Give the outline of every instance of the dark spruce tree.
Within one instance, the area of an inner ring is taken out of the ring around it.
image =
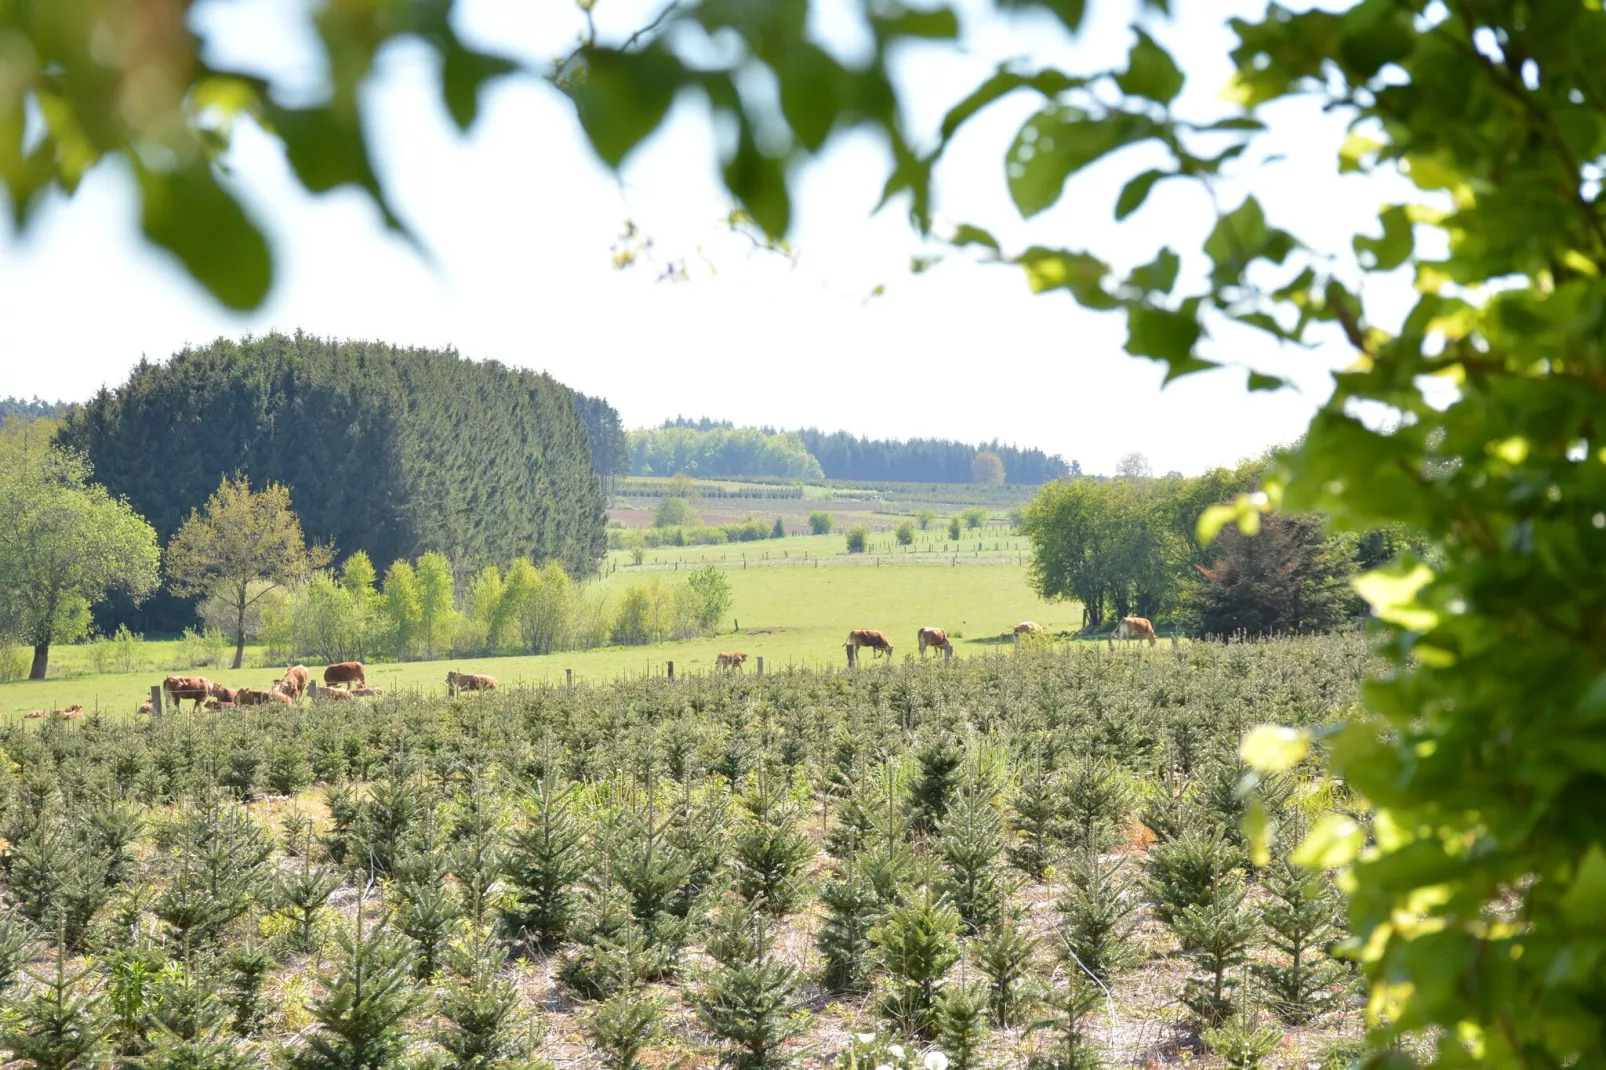
[[[520,556],[559,560],[572,576],[589,574],[603,552],[605,496],[593,459],[592,426],[608,449],[610,410],[597,399],[583,399],[545,374],[463,359],[454,352],[315,338],[298,332],[187,348],[165,363],[140,362],[123,385],[70,410],[59,434],[63,444],[89,457],[98,481],[129,501],[167,540],[227,475],[244,474],[257,484],[286,484],[308,537],[346,554],[363,549],[376,563],[438,550],[468,570]],[[136,631],[176,631],[193,620],[188,603],[161,595],[139,610],[113,600],[96,620],[107,634],[121,621]]]

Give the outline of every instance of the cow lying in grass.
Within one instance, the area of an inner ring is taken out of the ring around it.
[[[466,674],[453,671],[448,673],[446,679],[449,695],[455,696],[459,690],[466,691],[488,691],[497,689],[498,684],[495,678],[487,675]]]

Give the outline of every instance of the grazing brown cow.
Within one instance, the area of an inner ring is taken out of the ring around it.
[[[889,659],[893,656],[893,648],[891,643],[882,632],[875,630],[853,630],[848,637],[847,644],[857,650],[867,647],[872,649],[874,657],[884,652]]]
[[[275,685],[274,689],[265,690],[257,689],[240,689],[237,694],[237,706],[251,706],[275,704],[291,704],[293,700]]]
[[[1137,640],[1146,639],[1151,647],[1157,645],[1157,639],[1151,622],[1147,619],[1139,617],[1122,617],[1112,633],[1111,640]]]
[[[1045,632],[1043,626],[1030,621],[1018,623],[1013,630],[1015,636],[1041,634]]]
[[[323,679],[326,686],[333,686],[339,684],[350,684],[354,683],[359,686],[366,686],[365,667],[361,662],[353,661],[328,665],[324,670]]]
[[[154,707],[152,702],[148,701],[141,704],[137,710],[137,714],[143,714],[148,715],[154,713]]]
[[[212,696],[214,685],[206,677],[170,675],[164,679],[163,690],[169,703],[176,712],[184,699],[193,700],[195,710],[199,711],[204,701]]]
[[[294,700],[299,700],[307,689],[310,677],[307,669],[300,665],[287,665],[286,672],[274,686]]]
[[[498,684],[494,677],[484,675],[466,674],[453,671],[448,673],[446,680],[450,696],[455,696],[458,690],[471,691],[485,691],[497,689]]]
[[[946,655],[951,656],[953,652],[952,644],[944,629],[933,627],[922,627],[917,634],[920,655],[923,661],[928,648],[943,650]]]
[[[749,656],[746,652],[719,652],[716,657],[716,668],[734,668],[740,670]]]

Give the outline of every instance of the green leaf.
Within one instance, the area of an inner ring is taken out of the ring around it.
[[[1250,799],[1241,821],[1241,829],[1250,846],[1251,859],[1255,866],[1264,867],[1270,863],[1270,823],[1263,800],[1257,796]]]
[[[1309,731],[1288,727],[1268,724],[1258,726],[1247,733],[1239,747],[1239,756],[1250,767],[1262,773],[1279,773],[1291,769],[1308,755],[1311,741]]]
[[[1247,389],[1252,392],[1265,391],[1274,391],[1291,385],[1287,380],[1277,376],[1269,375],[1251,370],[1248,375]]]
[[[1329,870],[1345,866],[1354,860],[1364,842],[1364,830],[1351,818],[1330,812],[1320,818],[1302,843],[1293,854],[1293,860],[1298,864],[1317,870]]]
[[[901,37],[907,37],[940,40],[952,40],[958,36],[959,28],[957,16],[952,9],[945,7],[930,9],[909,9],[900,7],[892,14],[872,15],[870,22],[878,40],[885,41]]]
[[[1138,39],[1129,53],[1128,70],[1116,76],[1116,82],[1125,93],[1150,99],[1162,104],[1169,104],[1178,94],[1184,85],[1184,76],[1168,52],[1158,44],[1141,28],[1133,27]]]
[[[783,114],[801,144],[811,152],[816,152],[823,146],[842,110],[844,100],[850,96],[853,77],[830,56],[811,42],[795,42],[786,51],[784,60],[775,65],[774,72],[779,83],[779,97]]]
[[[1387,271],[1398,267],[1408,259],[1414,250],[1414,237],[1413,230],[1405,205],[1394,205],[1386,208],[1379,215],[1383,233],[1381,238],[1374,238],[1358,235],[1353,238],[1353,246],[1363,266],[1373,270]]]
[[[1000,251],[999,243],[987,230],[967,224],[961,224],[956,227],[954,236],[950,240],[950,244],[959,247],[974,245],[984,246],[996,252]]]
[[[722,170],[726,186],[770,238],[783,238],[790,227],[790,198],[785,178],[783,161],[766,156],[759,151],[749,122],[744,115],[741,121],[736,152]]]
[[[1119,307],[1120,302],[1103,289],[1103,281],[1110,271],[1105,263],[1086,253],[1031,247],[1013,261],[1025,268],[1028,282],[1033,293],[1041,293],[1056,289],[1067,289],[1083,307],[1098,310],[1107,310]]]
[[[1073,34],[1080,30],[1086,11],[1086,0],[999,0],[999,6],[1004,8],[1025,9],[1043,9],[1052,13]]]
[[[1357,577],[1351,581],[1353,587],[1380,619],[1412,631],[1425,632],[1435,627],[1439,618],[1436,612],[1417,603],[1417,594],[1434,579],[1434,572],[1422,563],[1403,560],[1393,562]]]
[[[1568,920],[1574,924],[1599,928],[1606,917],[1606,853],[1598,842],[1590,845],[1579,865],[1573,882],[1561,900],[1561,907]]]
[[[244,310],[259,306],[273,279],[272,259],[265,237],[229,192],[219,186],[208,163],[198,157],[189,165],[173,172],[153,171],[142,164],[137,155],[129,154],[142,196],[142,228],[147,237],[176,255],[190,274],[227,307]]]
[[[1263,258],[1279,265],[1293,248],[1293,239],[1285,232],[1267,226],[1264,213],[1256,198],[1250,196],[1237,208],[1220,219],[1205,243],[1205,251],[1214,264],[1212,280],[1218,287],[1238,282],[1252,261]]]
[[[1186,368],[1183,374],[1215,366],[1212,362],[1195,361],[1193,350],[1201,335],[1201,328],[1196,316],[1186,312],[1138,304],[1128,310],[1128,339],[1125,349],[1129,354],[1163,361],[1174,368]]]
[[[1051,105],[1030,118],[1020,130],[1008,154],[1007,171],[1010,194],[1021,214],[1029,218],[1056,204],[1069,177],[1089,164],[1118,148],[1155,136],[1159,128],[1145,116],[1118,111],[1096,117],[1074,107]]]
[[[1152,189],[1160,179],[1170,177],[1170,173],[1157,170],[1147,170],[1126,183],[1117,200],[1115,210],[1115,220],[1120,221],[1125,219],[1143,205]]]
[[[1163,247],[1152,261],[1133,270],[1128,280],[1131,285],[1139,288],[1147,294],[1169,294],[1174,287],[1180,269],[1180,258],[1170,247]]]
[[[580,122],[598,155],[612,168],[617,169],[629,152],[658,126],[666,114],[678,89],[685,83],[687,73],[678,59],[656,44],[639,52],[625,53],[605,48],[588,48],[581,53],[582,71],[565,90],[575,103]]]
[[[1028,75],[1006,69],[1001,69],[948,112],[941,126],[941,139],[946,144],[963,124],[993,102],[1018,89],[1031,88],[1051,99],[1066,90],[1086,84],[1086,79],[1068,76],[1052,69]]]
[[[373,171],[360,122],[355,116],[347,116],[327,107],[304,109],[287,109],[269,105],[264,112],[265,118],[284,143],[288,159],[300,180],[309,191],[320,193],[348,184],[355,185],[367,192],[379,208],[386,225],[391,229],[406,232],[406,228],[392,210]]]
[[[449,112],[460,130],[465,131],[472,125],[477,116],[480,94],[486,83],[496,78],[512,73],[518,69],[517,64],[503,58],[471,50],[463,46],[455,34],[446,36],[443,46],[442,95]]]

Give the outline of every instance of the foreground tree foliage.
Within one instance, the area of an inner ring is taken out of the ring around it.
[[[90,606],[119,589],[137,602],[157,587],[159,551],[154,530],[124,502],[109,495],[103,487],[89,482],[92,470],[79,457],[49,444],[53,425],[48,422],[9,421],[0,431],[0,637],[16,637],[34,648],[29,679],[45,679],[51,644],[81,638],[90,626]]]

